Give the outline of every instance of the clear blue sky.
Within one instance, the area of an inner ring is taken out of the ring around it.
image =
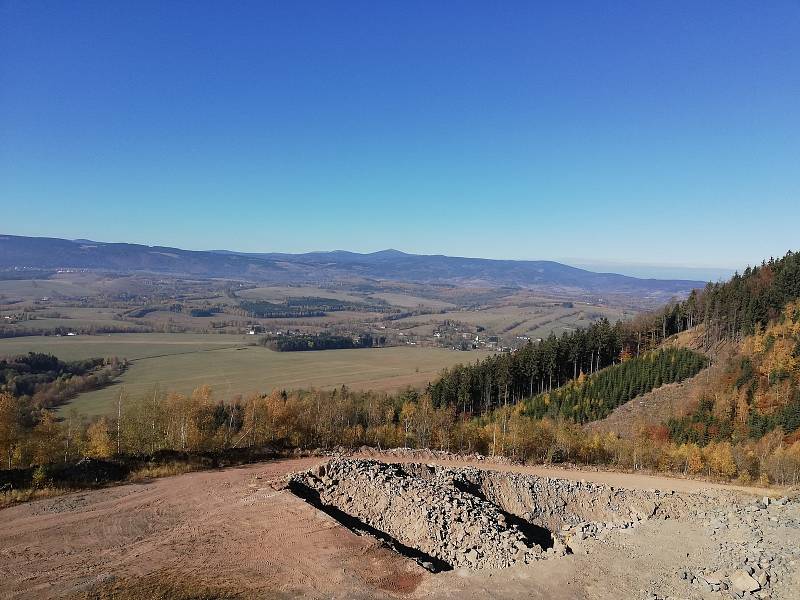
[[[0,0],[0,231],[7,233],[253,251],[296,251],[342,248],[364,252],[391,247],[413,252],[508,258],[734,267],[800,247],[800,1],[526,2],[347,1],[301,2],[48,2]]]

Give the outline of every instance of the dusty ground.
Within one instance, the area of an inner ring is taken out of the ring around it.
[[[721,562],[763,550],[759,555],[773,560],[770,598],[795,598],[800,594],[798,503],[759,509],[753,507],[755,489],[731,491],[700,482],[636,475],[514,467],[516,472],[592,481],[633,489],[677,490],[696,508],[683,519],[650,519],[631,529],[619,529],[575,545],[575,554],[496,570],[459,569],[433,574],[370,537],[355,534],[279,485],[288,474],[324,464],[325,459],[299,458],[212,472],[202,472],[34,502],[0,511],[0,598],[82,597],[191,598],[235,597],[388,598],[398,597],[507,598],[643,598],[652,593],[658,597],[715,598],[725,597],[690,582],[696,569],[716,570]],[[451,465],[455,462],[428,458],[425,462]],[[484,461],[458,461],[484,468]]]

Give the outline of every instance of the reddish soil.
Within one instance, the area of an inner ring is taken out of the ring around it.
[[[234,590],[238,596],[292,597],[297,595],[353,597],[372,589],[411,593],[417,586],[424,570],[383,547],[370,537],[359,537],[288,492],[274,490],[269,482],[320,463],[321,459],[301,458],[214,472],[202,472],[161,479],[152,482],[84,492],[0,510],[0,596],[7,598],[60,597],[127,588],[126,581],[134,588],[139,578],[154,586],[151,575],[158,572],[157,584],[177,594],[177,590]]]
[[[506,598],[573,598],[638,597],[641,590],[664,591],[691,596],[685,582],[676,579],[677,570],[719,555],[719,550],[700,526],[678,520],[649,521],[634,531],[611,532],[597,547],[577,548],[575,555],[505,569],[476,571],[463,569],[433,574],[367,536],[358,536],[283,487],[287,474],[315,467],[326,459],[302,457],[219,471],[193,473],[148,482],[77,493],[0,510],[0,598],[100,597],[105,598],[396,598],[401,597]],[[648,476],[492,465],[472,460],[458,463],[565,478],[593,480],[631,488],[657,488],[692,493],[719,487],[704,483]],[[778,529],[774,535],[790,538],[793,531]],[[431,457],[424,462],[456,463]],[[782,584],[794,586],[799,582],[783,579]],[[712,489],[711,494],[730,494]]]

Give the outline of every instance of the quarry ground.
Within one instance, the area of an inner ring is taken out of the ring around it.
[[[0,511],[0,598],[88,597],[93,598],[429,598],[729,598],[741,587],[762,580],[755,597],[800,598],[800,503],[784,490],[773,491],[765,504],[765,491],[645,475],[502,465],[483,460],[400,453],[362,454],[365,460],[337,462],[326,458],[295,458],[217,471],[201,472],[42,500]],[[406,556],[371,535],[358,535],[358,527],[317,508],[286,485],[293,474],[324,501],[336,504],[365,527],[381,525],[397,541],[445,558],[446,569],[431,569],[424,558]],[[560,539],[554,551],[523,547],[512,513],[525,510],[527,519],[544,524]],[[511,566],[496,568],[506,546],[514,552]],[[457,525],[460,534],[440,537]],[[455,519],[451,507],[465,507]],[[542,506],[523,506],[532,498]],[[335,478],[347,472],[349,480]]]

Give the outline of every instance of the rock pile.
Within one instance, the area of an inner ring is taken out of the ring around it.
[[[560,556],[570,552],[593,553],[625,546],[625,530],[636,528],[648,520],[677,519],[681,523],[667,526],[678,531],[686,526],[702,534],[702,553],[695,548],[691,564],[674,564],[666,578],[641,589],[643,597],[656,600],[692,597],[751,598],[782,600],[796,597],[797,571],[800,566],[800,496],[776,499],[754,497],[734,490],[704,490],[689,494],[649,490],[634,490],[582,481],[539,477],[502,468],[453,466],[431,456],[438,464],[427,464],[424,457],[401,455],[397,465],[366,459],[336,457],[318,469],[289,476],[289,488],[351,529],[374,536],[433,571],[452,568],[485,569],[501,568]],[[642,529],[645,537],[653,532],[653,523]]]
[[[366,460],[335,459],[316,470],[290,476],[290,488],[318,494],[321,506],[331,506],[392,537],[404,545],[418,550],[452,567],[483,568],[499,568],[534,560],[541,554],[541,548],[531,543],[516,526],[508,523],[504,514],[492,503],[451,487],[440,487],[405,472],[402,467]]]
[[[466,467],[454,467],[416,463],[390,464],[369,460],[337,458],[314,470],[289,476],[289,487],[298,494],[339,519],[353,529],[360,529],[396,543],[394,547],[412,549],[421,552],[420,562],[436,562],[450,568],[500,568],[566,554],[570,551],[568,544],[603,537],[615,529],[635,527],[643,520],[656,516],[666,516],[681,503],[670,493],[629,491],[592,483],[547,478]]]
[[[719,540],[718,551],[712,564],[704,568],[685,569],[679,573],[680,578],[688,581],[693,587],[708,592],[718,592],[727,597],[738,598],[770,598],[776,582],[788,575],[790,571],[796,569],[800,556],[798,547],[788,549],[784,544],[776,543],[775,537],[779,532],[794,534],[800,541],[800,527],[798,502],[785,497],[773,501],[768,497],[746,503],[732,497],[726,503],[708,502],[700,504],[692,516],[705,525],[705,530],[711,539]]]
[[[654,490],[647,492],[623,489],[590,482],[538,477],[524,474],[469,468],[455,470],[442,468],[442,475],[449,475],[457,486],[465,486],[478,490],[481,495],[506,511],[533,523],[542,525],[553,531],[565,530],[574,533],[580,530],[588,537],[613,529],[626,529],[652,517],[676,517],[687,509],[684,501],[673,493]]]

